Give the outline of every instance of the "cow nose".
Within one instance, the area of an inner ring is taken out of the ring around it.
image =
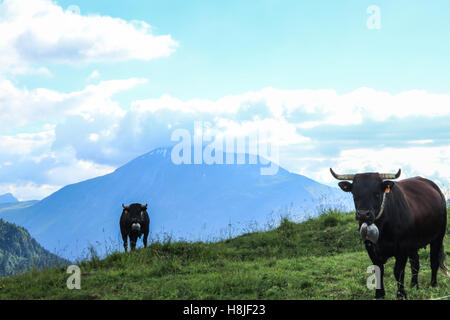
[[[369,210],[357,210],[356,213],[356,219],[362,221],[367,221],[371,219],[371,211]]]

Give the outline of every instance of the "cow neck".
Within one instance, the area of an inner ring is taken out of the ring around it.
[[[383,193],[383,197],[382,202],[379,213],[378,214],[376,218],[375,217],[375,221],[379,219],[382,215],[384,211],[386,201],[386,197],[387,193],[385,193],[387,192]]]

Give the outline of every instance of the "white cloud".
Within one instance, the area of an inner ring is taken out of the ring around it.
[[[450,115],[450,94],[433,94],[422,90],[412,90],[393,95],[389,93],[368,88],[361,88],[346,94],[339,94],[333,90],[283,90],[271,88],[266,88],[259,91],[224,97],[215,101],[195,99],[184,102],[178,99],[165,95],[158,99],[139,100],[133,103],[132,108],[137,112],[154,112],[161,110],[179,111],[185,113],[192,113],[237,114],[250,118],[259,117],[284,118],[294,123],[300,128],[310,128],[322,125],[343,125],[360,124],[365,120],[370,120],[382,122],[390,118],[402,119],[412,116],[425,117],[429,118]],[[306,120],[309,115],[314,115],[318,120]],[[294,117],[300,113],[301,117]]]
[[[222,118],[216,122],[216,128],[213,132],[214,136],[223,138],[230,137],[236,138],[243,137],[251,137],[259,134],[259,143],[270,144],[268,145],[287,146],[297,144],[309,143],[311,139],[301,135],[296,132],[295,125],[286,121],[285,119],[256,119],[252,121],[242,121],[230,120]]]
[[[0,70],[11,72],[18,72],[30,70],[29,64],[56,63],[65,63],[69,64],[89,62],[137,60],[149,60],[170,55],[177,46],[177,42],[169,35],[156,35],[152,34],[151,26],[142,21],[133,21],[129,22],[122,19],[96,15],[83,15],[74,10],[65,10],[50,0],[31,0],[27,1],[5,0],[0,4],[0,59],[2,63]]]
[[[26,125],[30,123],[44,121],[47,123],[54,123],[61,119],[70,115],[79,115],[88,119],[92,118],[95,114],[107,115],[109,117],[120,116],[125,113],[114,100],[110,97],[115,93],[132,88],[147,81],[146,79],[139,79],[133,78],[131,79],[104,81],[94,85],[89,85],[84,90],[68,93],[62,93],[57,91],[40,88],[32,90],[22,89],[16,88],[11,81],[0,79],[0,129],[5,130]]]
[[[420,175],[431,176],[436,176],[441,178],[450,179],[450,166],[447,165],[450,158],[450,146],[440,146],[438,147],[424,147],[390,148],[372,149],[366,148],[343,150],[335,160],[338,162],[341,170],[353,172],[361,172],[368,171],[372,168],[378,168],[378,172],[386,171],[389,172],[395,171],[399,168],[403,168],[403,176],[410,176]]]
[[[387,173],[390,172],[395,173],[400,167],[402,170],[401,178],[408,178],[418,176],[433,179],[448,195],[450,190],[450,166],[448,166],[450,159],[450,146],[435,146],[433,147],[407,147],[385,148],[373,149],[365,148],[342,150],[337,157],[331,159],[326,163],[335,165],[334,170],[339,173],[383,172]],[[314,178],[330,183],[335,181],[331,175],[328,168],[322,168]]]
[[[54,130],[44,131],[36,133],[26,134],[28,133],[20,133],[16,135],[12,136],[0,135],[0,150],[2,155],[29,155],[37,150],[49,147],[51,143],[54,138]]]
[[[434,142],[434,140],[430,139],[424,139],[420,140],[417,140],[407,141],[408,144],[412,144],[421,145],[429,144]]]
[[[45,184],[37,184],[30,182],[23,183],[19,182],[19,183],[8,184],[0,183],[0,194],[10,193],[14,195],[21,201],[41,199],[59,190],[61,186],[57,186]]]

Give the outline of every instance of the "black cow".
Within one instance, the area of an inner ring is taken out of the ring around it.
[[[149,216],[147,212],[147,204],[143,205],[136,203],[126,206],[122,204],[123,210],[120,220],[120,228],[124,245],[125,252],[127,249],[127,238],[130,237],[130,244],[131,250],[135,250],[137,239],[143,235],[143,239],[144,247],[148,246],[147,245],[147,239],[149,232],[149,225],[150,221]]]
[[[418,250],[430,244],[431,286],[437,286],[437,269],[441,269],[446,277],[450,277],[450,271],[444,264],[445,258],[443,239],[446,232],[447,214],[445,197],[437,185],[431,181],[420,177],[409,178],[395,183],[388,179],[395,179],[400,176],[401,170],[394,174],[367,173],[338,175],[330,168],[332,175],[339,180],[350,180],[354,182],[344,181],[338,184],[343,191],[352,193],[356,211],[356,218],[359,222],[360,232],[369,256],[374,265],[379,267],[381,284],[376,288],[375,298],[384,298],[385,292],[383,283],[384,265],[389,257],[395,257],[394,274],[398,285],[397,298],[408,298],[404,289],[404,270],[409,256],[411,265],[412,275],[411,287],[418,286],[419,259]]]

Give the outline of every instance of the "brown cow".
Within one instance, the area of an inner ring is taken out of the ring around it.
[[[432,181],[419,177],[412,178],[394,182],[388,179],[395,179],[400,176],[401,170],[396,174],[363,173],[338,175],[330,168],[332,175],[339,180],[351,180],[338,183],[343,191],[352,193],[355,205],[356,215],[367,252],[374,265],[380,268],[380,283],[376,290],[375,298],[383,298],[385,294],[383,281],[384,265],[389,257],[395,257],[394,274],[398,284],[397,298],[407,298],[404,288],[404,271],[408,257],[410,258],[412,274],[411,287],[418,286],[419,259],[418,250],[430,244],[431,286],[437,286],[437,269],[441,269],[446,277],[450,277],[450,270],[444,265],[445,257],[443,239],[446,233],[447,213],[445,197],[437,185]]]

